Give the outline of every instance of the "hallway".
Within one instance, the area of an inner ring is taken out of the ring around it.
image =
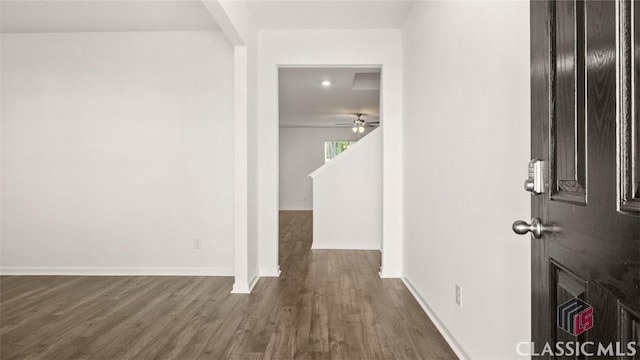
[[[280,278],[262,278],[250,295],[230,294],[233,279],[228,277],[154,277],[6,276],[0,277],[0,359],[149,359],[153,358],[190,359],[456,359],[455,355],[399,279],[380,279],[377,273],[381,257],[377,251],[311,250],[312,212],[293,211],[280,213],[280,260],[282,271]]]
[[[455,355],[404,285],[400,279],[380,279],[378,272],[380,265],[380,253],[376,251],[324,250],[311,250],[312,211],[280,211],[280,261],[282,273],[278,285],[282,299],[280,306],[292,309],[287,321],[296,328],[288,334],[275,358],[289,358],[293,355],[310,353],[309,358],[334,359],[456,359]],[[262,279],[255,291],[262,291],[262,287],[268,283]]]

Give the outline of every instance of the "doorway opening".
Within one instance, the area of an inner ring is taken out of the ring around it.
[[[380,257],[382,233],[381,139],[380,118],[380,81],[381,69],[377,67],[279,67],[278,72],[279,171],[279,261],[281,270],[285,273],[292,266],[292,260],[301,258],[301,249],[376,250],[378,269],[381,262]]]

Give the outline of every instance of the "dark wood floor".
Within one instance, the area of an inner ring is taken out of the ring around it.
[[[0,359],[17,359],[307,359],[456,359],[455,355],[399,279],[379,279],[380,254],[376,251],[311,250],[311,212],[282,212],[280,222],[281,235],[280,260],[282,273],[279,279],[262,278],[251,295],[230,294],[233,279],[229,277],[133,277],[9,276],[0,278]]]

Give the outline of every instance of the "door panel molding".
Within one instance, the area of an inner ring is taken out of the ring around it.
[[[552,23],[551,30],[551,60],[552,64],[551,91],[552,100],[561,97],[572,101],[552,102],[550,154],[551,164],[551,200],[583,205],[587,204],[586,151],[586,60],[585,2],[580,0],[553,2],[550,7]],[[556,22],[557,15],[571,21]]]
[[[551,301],[551,311],[554,321],[552,327],[553,343],[561,341],[568,342],[584,341],[586,334],[575,336],[568,333],[557,327],[558,313],[558,306],[573,298],[578,298],[586,302],[587,282],[583,279],[551,258],[550,263],[552,286],[552,292],[550,297]]]
[[[636,353],[640,355],[640,314],[632,310],[625,305],[619,304],[618,309],[619,307],[619,332],[618,337],[622,343],[636,342]]]
[[[640,84],[637,80],[640,67],[636,59],[640,57],[634,55],[640,52],[640,27],[637,23],[640,16],[640,7],[631,0],[618,1],[619,29],[620,27],[618,51],[619,60],[618,83],[620,110],[618,125],[619,131],[619,160],[621,167],[619,175],[619,194],[620,200],[619,207],[621,211],[633,213],[640,213],[640,128],[638,105],[640,101]]]

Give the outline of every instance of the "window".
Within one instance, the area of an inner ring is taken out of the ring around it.
[[[349,146],[356,141],[334,140],[332,141],[325,141],[324,145],[325,149],[325,163],[330,160],[337,156],[344,151],[349,148]]]

